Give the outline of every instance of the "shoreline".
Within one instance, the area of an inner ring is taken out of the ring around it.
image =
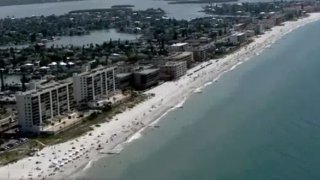
[[[144,130],[151,128],[163,118],[169,112],[183,106],[183,105],[190,95],[196,93],[195,90],[201,90],[207,86],[217,81],[225,73],[233,70],[238,66],[254,57],[259,55],[277,41],[290,32],[312,22],[320,20],[320,13],[312,13],[307,17],[294,21],[285,22],[283,26],[276,26],[262,35],[254,38],[254,42],[240,48],[236,51],[217,60],[212,60],[201,63],[195,67],[188,70],[187,74],[193,73],[191,76],[185,75],[178,80],[164,83],[144,93],[147,94],[154,93],[155,96],[139,104],[133,108],[113,117],[111,122],[107,123],[102,123],[100,127],[94,127],[94,130],[82,136],[64,143],[46,147],[39,152],[39,156],[27,157],[12,164],[0,167],[0,177],[7,179],[33,178],[40,179],[44,177],[49,178],[60,178],[72,175],[76,177],[87,169],[90,168],[94,161],[107,156],[105,153],[112,152],[116,154],[122,150],[125,145],[141,137]],[[52,162],[61,161],[76,150],[80,150],[79,157],[74,159],[69,162],[68,161],[60,168],[64,172],[55,171],[53,175],[48,176],[53,172],[53,168],[49,168]],[[103,150],[97,150],[98,146],[102,146]]]

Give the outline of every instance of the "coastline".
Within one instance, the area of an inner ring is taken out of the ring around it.
[[[256,37],[253,42],[241,48],[235,52],[217,60],[211,60],[200,64],[189,70],[187,74],[193,73],[190,76],[186,75],[176,81],[171,82],[167,82],[144,93],[155,93],[154,97],[144,102],[137,105],[137,106],[118,115],[109,123],[104,123],[99,127],[94,127],[95,130],[85,135],[70,141],[45,148],[39,152],[40,156],[25,158],[17,162],[0,168],[0,177],[7,179],[13,178],[18,179],[50,177],[59,178],[68,176],[73,173],[78,174],[80,169],[88,169],[94,161],[107,155],[101,154],[96,149],[100,143],[103,148],[100,152],[107,153],[115,149],[119,153],[124,145],[131,142],[140,137],[144,129],[152,128],[159,120],[169,112],[182,106],[187,99],[196,89],[200,90],[206,86],[211,84],[218,80],[226,72],[231,71],[244,62],[257,55],[288,33],[302,26],[312,22],[320,20],[320,13],[314,13],[307,17],[296,21],[286,22],[284,26],[277,26],[259,37]],[[65,165],[61,168],[65,172],[55,172],[55,176],[47,176],[52,172],[53,168],[48,168],[53,161],[57,161],[79,148],[84,147],[83,153],[80,157]],[[42,164],[35,164],[38,160]],[[38,166],[42,170],[35,170]],[[206,67],[198,71],[201,67]],[[89,159],[84,157],[88,155]],[[41,173],[41,177],[37,176]]]

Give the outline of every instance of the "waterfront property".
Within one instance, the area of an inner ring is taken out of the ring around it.
[[[54,81],[35,84],[34,85],[33,89],[25,92],[19,93],[16,96],[18,115],[18,123],[22,133],[55,133],[73,124],[78,123],[78,118],[77,113],[73,110],[77,103],[80,104],[82,103],[87,104],[99,100],[104,97],[108,97],[115,94],[115,67],[104,67],[102,66],[92,70],[87,68],[86,71],[79,74],[74,74],[73,78],[71,78],[58,82]]]
[[[69,79],[64,81],[58,82],[50,82],[42,85],[38,85],[35,89],[24,92],[16,95],[17,103],[18,117],[18,121],[20,128],[22,132],[28,132],[39,133],[43,131],[46,127],[59,120],[60,117],[66,115],[72,111],[74,106],[73,89],[73,82]]]
[[[233,45],[236,45],[244,43],[247,39],[246,38],[246,34],[241,32],[242,33],[238,32],[235,32],[235,33],[229,36],[228,38],[228,42]]]
[[[166,58],[169,61],[185,61],[187,62],[187,66],[189,69],[194,61],[193,54],[192,52],[191,52],[177,52]]]
[[[135,72],[134,73],[134,86],[136,89],[143,90],[148,88],[152,86],[157,84],[159,80],[160,76],[160,70],[157,68],[153,68],[155,69],[145,69]]]
[[[133,75],[133,73],[118,73],[116,76],[116,85],[117,89],[123,90],[127,88],[131,87],[132,83]]]
[[[161,75],[163,79],[169,80],[176,79],[186,74],[187,70],[187,62],[185,61],[169,61],[165,64],[161,66],[160,67]]]
[[[169,51],[172,52],[181,52],[186,51],[190,49],[190,44],[188,43],[174,43],[176,44],[171,44],[173,45],[169,46]]]
[[[115,67],[107,67],[101,66],[97,68],[92,70],[87,69],[86,71],[79,74],[74,74],[73,76],[75,101],[78,103],[93,101],[98,100],[98,99],[103,97],[104,96],[108,96],[113,95],[116,89],[115,82]]]

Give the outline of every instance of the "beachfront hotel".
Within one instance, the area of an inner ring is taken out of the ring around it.
[[[92,70],[87,69],[86,71],[79,74],[74,74],[73,76],[74,94],[75,100],[76,102],[81,104],[83,102],[88,103],[86,102],[94,101],[98,100],[105,96],[107,97],[110,96],[114,94],[116,89],[115,84],[115,67],[107,67],[101,66],[97,68]]]
[[[157,84],[158,84],[160,76],[160,69],[156,68],[153,68],[149,69],[145,69],[139,70],[133,73],[133,79],[134,87],[139,90],[144,90],[153,86]]]
[[[185,61],[169,61],[165,64],[161,66],[160,65],[160,69],[162,76],[169,76],[166,78],[173,80],[171,79],[176,79],[186,74],[187,70],[187,62]]]
[[[58,121],[60,117],[66,115],[72,111],[74,105],[73,86],[71,79],[66,80],[58,82],[51,82],[44,84],[37,85],[34,89],[21,93],[16,95],[18,115],[18,122],[20,126],[21,131],[24,132],[40,133],[46,126],[51,124],[56,121]]]
[[[176,53],[175,53],[166,58],[166,60],[171,61],[186,61],[187,63],[187,67],[190,67],[193,62],[194,62],[193,53],[194,52],[178,52]]]

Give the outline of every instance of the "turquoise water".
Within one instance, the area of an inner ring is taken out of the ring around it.
[[[206,88],[202,94],[195,94],[188,99],[183,109],[178,109],[169,113],[159,124],[160,128],[148,133],[140,139],[126,146],[120,155],[105,158],[93,163],[93,167],[82,173],[81,177],[88,179],[134,179],[143,180],[158,179],[193,180],[198,179],[239,180],[316,179],[320,179],[320,83],[320,43],[319,39],[320,23],[316,22],[294,31],[265,51],[261,55],[242,65],[235,70],[226,74],[216,83]]]

